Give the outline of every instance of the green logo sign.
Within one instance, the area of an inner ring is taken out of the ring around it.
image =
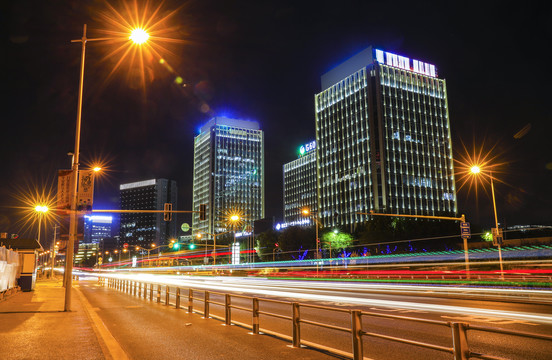
[[[188,223],[183,223],[181,226],[181,230],[184,232],[188,232],[190,229],[190,227]]]

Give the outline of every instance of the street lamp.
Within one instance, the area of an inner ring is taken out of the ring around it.
[[[302,215],[305,216],[309,217],[315,221],[316,235],[316,260],[318,260],[319,256],[319,234],[318,236],[319,219],[318,212],[314,212],[314,216],[313,214],[309,208],[303,208],[301,211]],[[318,261],[316,261],[316,265],[317,275],[318,277],[319,266]]]
[[[213,233],[215,234],[204,232],[206,231],[199,231],[196,233],[196,237],[200,240],[202,236],[201,233],[204,233],[205,235],[209,235],[213,237],[214,244],[213,245],[213,265],[216,265],[216,240],[217,236],[221,235],[226,234],[232,231],[233,230],[230,230],[225,232],[219,233]],[[234,221],[238,221],[239,219],[239,215],[238,218]],[[235,243],[235,239],[234,237],[234,241]],[[207,249],[207,244],[206,247]]]
[[[49,210],[48,206],[41,204],[37,204],[34,209],[38,214],[38,231],[37,238],[40,245],[41,228],[42,218],[42,216],[46,214]]]
[[[494,180],[493,175],[491,170],[489,173],[491,189],[493,205],[496,234],[498,236],[499,232],[497,212],[495,196],[494,185]],[[500,241],[497,242],[498,247],[499,257],[500,270],[501,276],[501,280],[504,280],[504,273]],[[479,165],[475,165],[470,168],[470,172],[475,176],[481,173],[481,168]]]
[[[75,40],[71,40],[71,42],[80,42],[82,45],[78,96],[75,142],[75,148],[72,159],[71,196],[69,239],[66,252],[65,277],[65,300],[64,311],[71,311],[71,300],[72,278],[74,251],[74,246],[77,235],[77,219],[78,175],[80,147],[80,141],[82,110],[84,77],[86,46],[87,41],[92,41],[111,40],[108,38],[102,38],[90,39],[86,37],[87,24],[83,25],[83,35],[81,39]],[[134,37],[130,34],[129,39],[137,44],[142,44],[147,40],[142,33],[139,37],[137,32]]]

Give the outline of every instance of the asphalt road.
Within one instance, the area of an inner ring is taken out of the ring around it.
[[[532,303],[525,302],[514,293],[510,301],[502,290],[447,289],[445,294],[439,289],[428,287],[409,288],[392,286],[386,289],[382,283],[375,287],[339,282],[335,283],[234,278],[204,278],[163,275],[136,275],[124,274],[123,278],[131,278],[171,285],[171,293],[175,292],[175,284],[183,290],[182,307],[186,307],[187,287],[197,289],[251,296],[347,309],[356,309],[375,314],[395,315],[419,319],[462,322],[472,325],[543,334],[552,335],[552,306],[546,302],[548,293],[542,292],[535,298],[542,298],[542,303],[534,299]],[[468,339],[471,351],[512,359],[552,359],[552,342],[489,332],[468,330]],[[363,331],[433,344],[445,347],[452,347],[450,327],[400,319],[393,319],[364,315],[362,319]],[[451,359],[452,355],[439,351],[368,336],[363,336],[364,356],[375,359]],[[301,324],[301,339],[351,353],[351,334],[308,324]],[[318,308],[301,307],[301,319],[347,328],[351,327],[351,318],[349,313],[322,310]],[[260,328],[291,336],[291,321],[260,314]],[[290,316],[291,305],[260,301],[260,311]],[[247,324],[252,324],[251,312],[233,308],[232,319]],[[251,300],[247,298],[233,297],[232,305],[251,309]],[[196,310],[203,311],[203,291],[195,291],[194,296],[199,299],[193,302]],[[210,314],[224,318],[224,307],[211,303]],[[210,301],[224,303],[223,295],[211,294]],[[171,295],[170,301],[174,307],[175,297]],[[501,295],[505,300],[497,302]]]

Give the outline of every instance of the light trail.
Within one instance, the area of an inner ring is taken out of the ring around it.
[[[385,307],[425,311],[425,312],[505,318],[505,319],[526,321],[544,324],[552,324],[552,315],[532,313],[463,306],[459,306],[378,299],[371,299],[349,295],[329,295],[328,293],[337,291],[357,291],[360,285],[363,291],[407,289],[411,291],[438,291],[439,288],[427,286],[400,286],[382,284],[342,284],[308,281],[280,281],[221,277],[205,278],[147,274],[123,274],[111,273],[106,276],[115,278],[163,284],[222,292],[229,292],[248,293],[262,296],[321,302],[328,302],[343,305],[352,305]],[[523,293],[523,291],[508,289],[489,289],[477,288],[478,296],[501,294]],[[530,291],[539,295],[544,299],[552,299],[552,291]],[[447,288],[446,291],[465,292],[466,288]],[[279,289],[269,289],[272,287],[282,287]],[[365,292],[359,295],[366,296]],[[475,291],[471,287],[469,291]],[[321,289],[325,293],[319,293]]]

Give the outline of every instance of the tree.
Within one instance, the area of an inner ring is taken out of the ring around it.
[[[347,248],[351,246],[353,242],[353,236],[350,234],[336,230],[327,232],[322,235],[322,247],[325,248],[330,249],[330,258],[331,256],[331,250],[342,250]]]

